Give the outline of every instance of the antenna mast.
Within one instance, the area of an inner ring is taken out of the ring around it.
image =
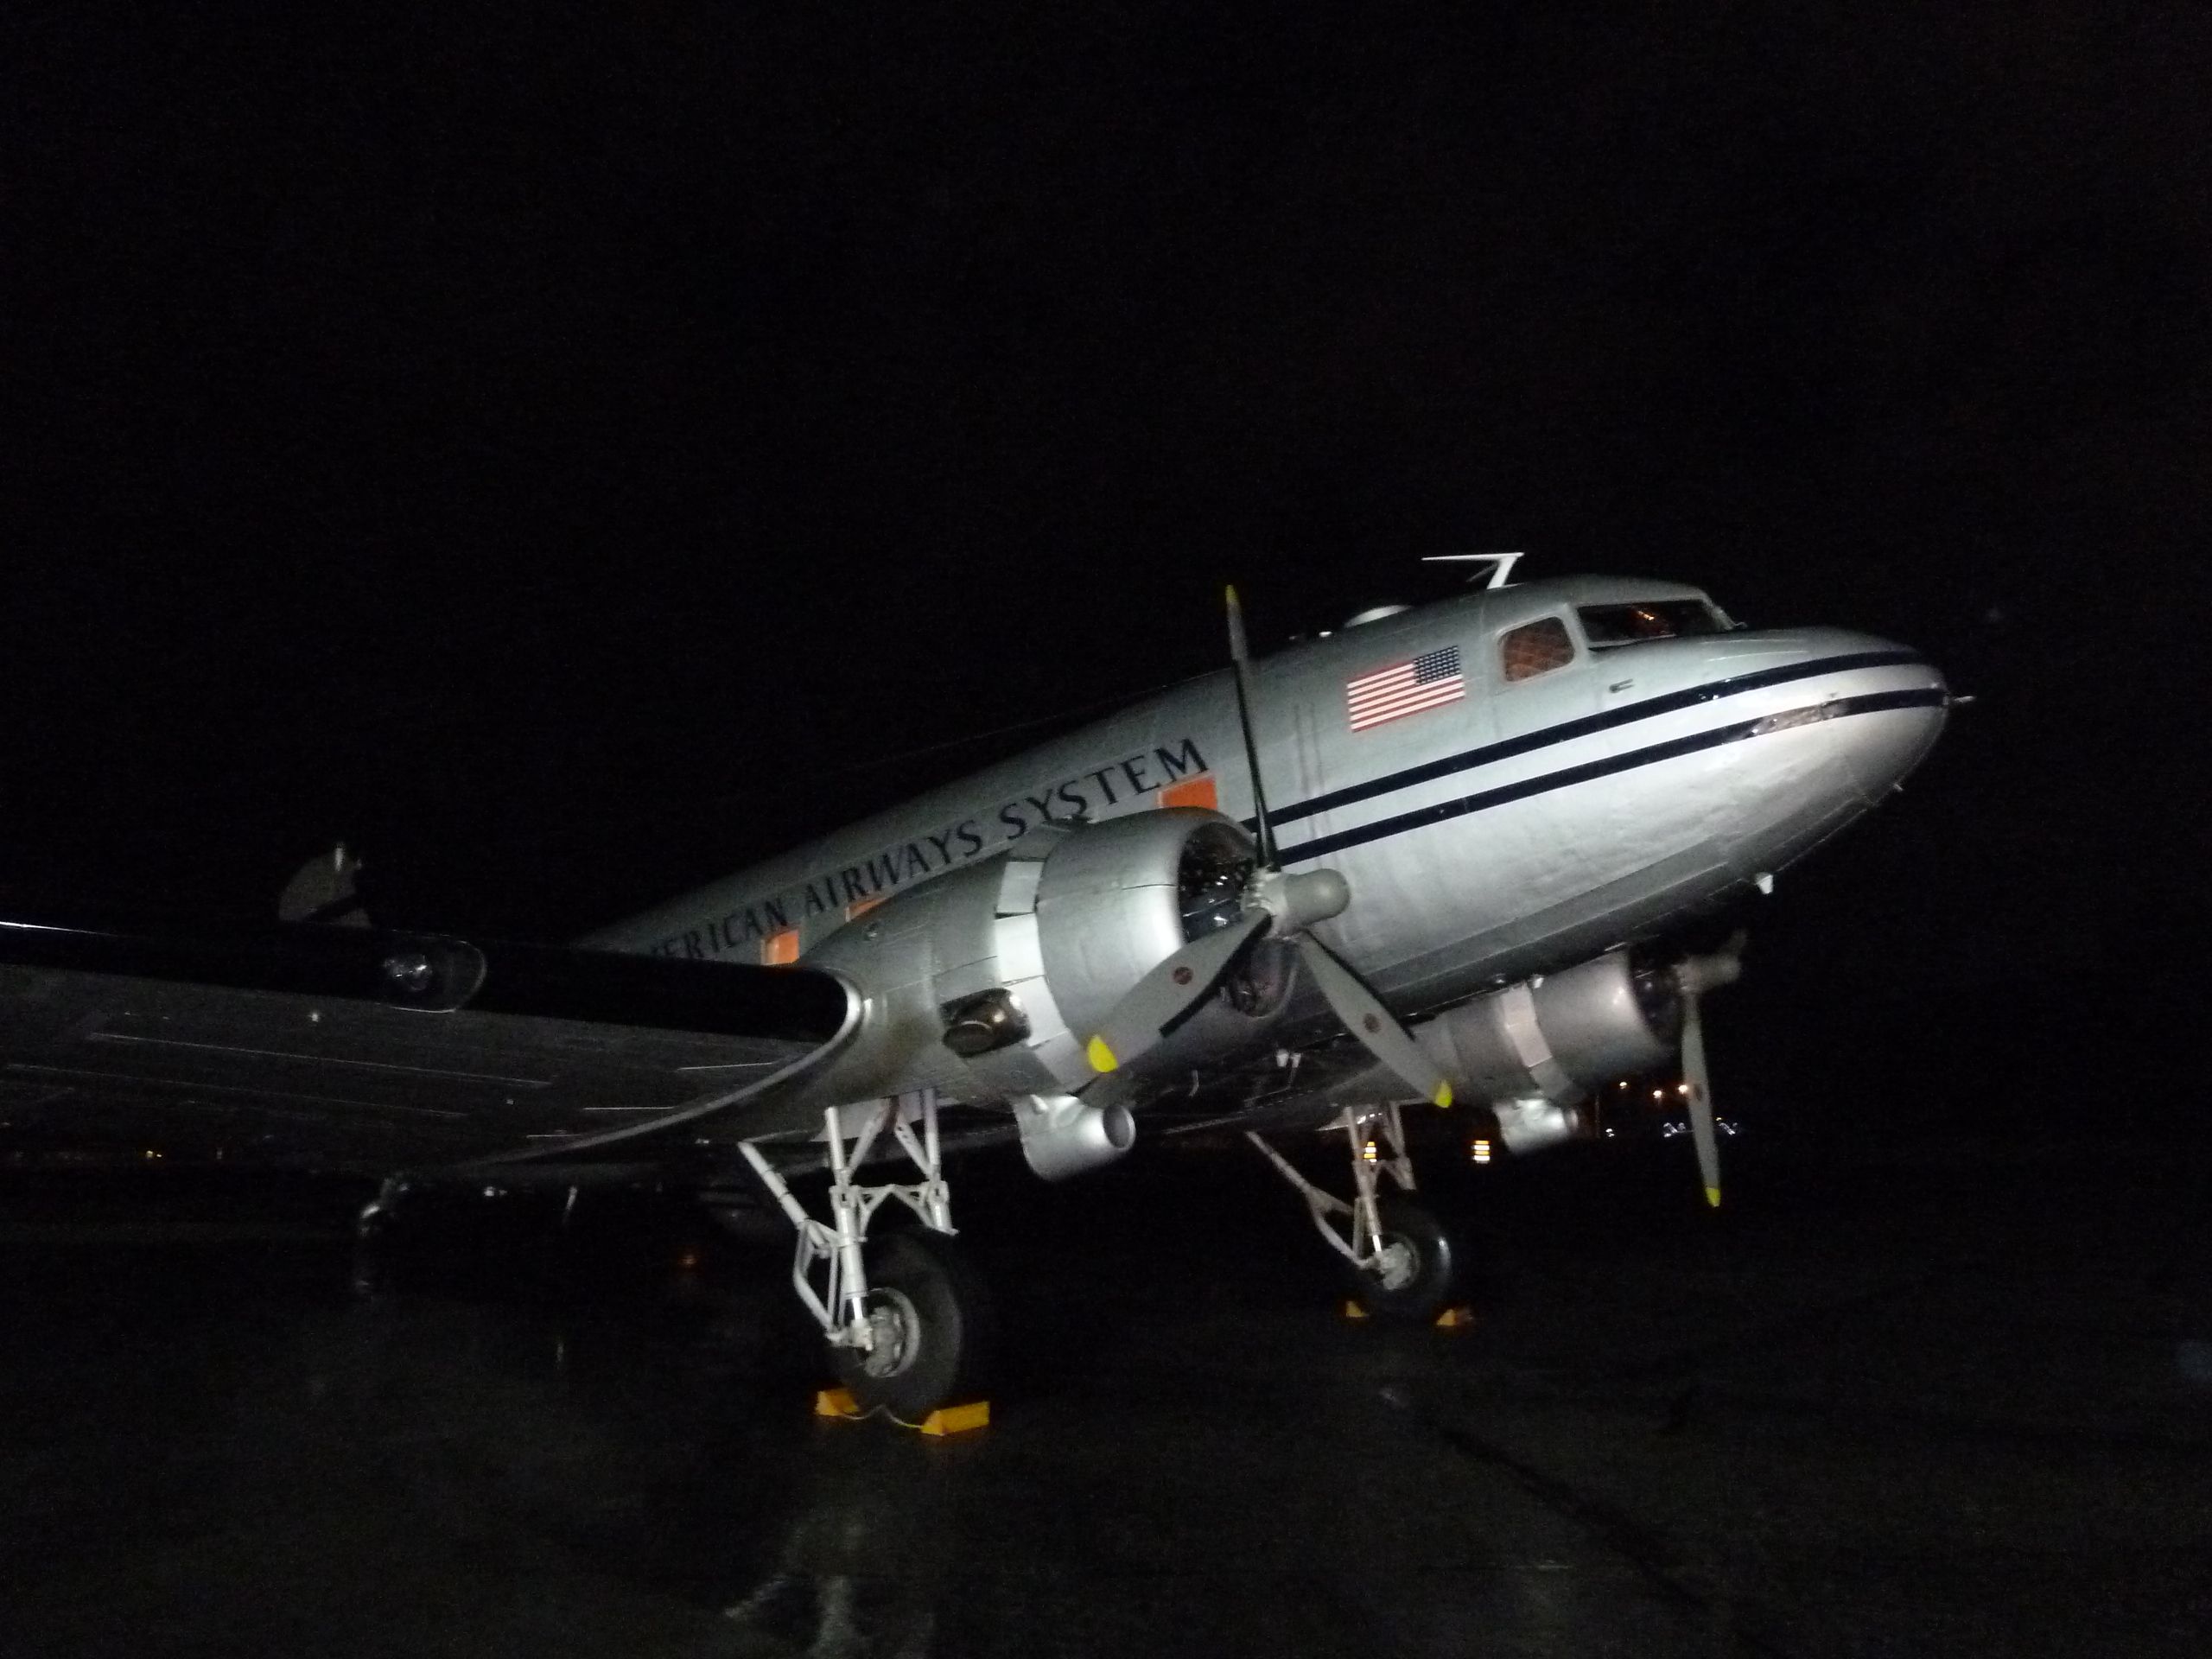
[[[1424,556],[1421,562],[1487,564],[1491,567],[1490,580],[1484,584],[1485,589],[1498,589],[1510,586],[1509,576],[1515,564],[1524,556],[1524,551],[1517,551],[1487,553],[1467,553]],[[1477,578],[1471,574],[1469,579],[1471,585]]]

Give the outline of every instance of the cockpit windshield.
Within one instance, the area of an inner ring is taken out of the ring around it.
[[[1577,613],[1590,646],[1600,649],[1670,638],[1717,633],[1726,630],[1727,622],[1713,607],[1699,600],[1677,600],[1579,607]]]

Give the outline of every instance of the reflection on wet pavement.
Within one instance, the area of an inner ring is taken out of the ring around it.
[[[343,1243],[302,1233],[0,1242],[9,1345],[0,1374],[7,1655],[819,1655],[1917,1653],[1933,1651],[2198,1653],[2212,1627],[2212,1428],[2199,1355],[2212,1334],[2212,1256],[2191,1219],[2205,1192],[2198,1162],[2116,1152],[2094,1169],[1961,1154],[1929,1156],[1886,1187],[1815,1164],[1743,1169],[1744,1206],[1716,1228],[1637,1168],[1568,1162],[1452,1192],[1491,1246],[1480,1323],[1470,1333],[1399,1332],[1337,1321],[1328,1268],[1259,1171],[1194,1160],[1078,1192],[979,1183],[962,1217],[1022,1338],[991,1430],[945,1443],[806,1414],[816,1368],[772,1255],[717,1250],[702,1268],[584,1287],[565,1263],[466,1275],[432,1252],[427,1283],[356,1302]],[[1165,1245],[1175,1212],[1213,1224]]]

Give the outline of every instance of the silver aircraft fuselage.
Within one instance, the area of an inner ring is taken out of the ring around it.
[[[1344,915],[1316,930],[1403,1017],[1414,1018],[1504,981],[1566,967],[1624,942],[1654,936],[1785,868],[1882,799],[1928,752],[1942,728],[1948,696],[1939,671],[1911,649],[1834,628],[1739,629],[1593,646],[1579,613],[1586,607],[1711,601],[1698,589],[1656,581],[1574,576],[1473,593],[1295,643],[1254,665],[1252,718],[1283,864],[1341,871],[1355,898]],[[1249,821],[1254,804],[1228,670],[1147,698],[1110,717],[585,938],[591,948],[747,962],[796,961],[875,904],[949,870],[1004,852],[1048,821],[1099,821],[1168,805],[1198,804]],[[1436,704],[1355,730],[1353,698],[1394,667],[1418,663],[1440,674]],[[1564,629],[1571,657],[1524,678],[1508,678],[1506,640],[1548,618]]]

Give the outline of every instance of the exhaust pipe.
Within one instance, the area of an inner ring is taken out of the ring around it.
[[[1509,1150],[1519,1155],[1573,1140],[1583,1132],[1584,1119],[1580,1109],[1540,1096],[1496,1103],[1491,1109],[1498,1123],[1500,1137]]]
[[[1132,1147],[1135,1136],[1135,1119],[1126,1106],[1117,1103],[1103,1107],[1090,1105],[1070,1096],[1029,1096],[1016,1111],[1024,1158],[1037,1176],[1053,1182],[1089,1172],[1119,1159]]]

